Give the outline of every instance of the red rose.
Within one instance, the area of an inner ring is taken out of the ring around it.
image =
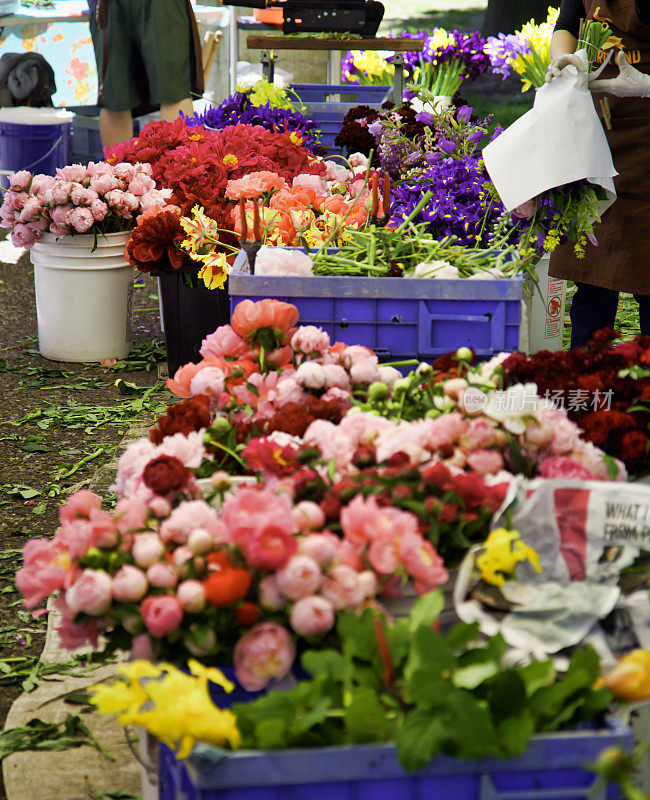
[[[170,492],[179,490],[186,485],[191,473],[179,459],[172,456],[162,455],[148,462],[143,473],[143,482],[158,495],[166,495]]]

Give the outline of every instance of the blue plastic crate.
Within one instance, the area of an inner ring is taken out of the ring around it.
[[[615,787],[597,792],[597,776],[586,768],[605,747],[620,746],[629,751],[632,747],[632,732],[618,721],[605,730],[567,732],[534,736],[526,753],[517,758],[467,761],[439,755],[418,773],[405,773],[396,759],[394,747],[390,745],[369,745],[266,752],[248,751],[229,753],[204,745],[198,745],[187,760],[178,762],[169,749],[161,744],[159,754],[160,800],[619,800],[621,796]]]
[[[479,358],[486,358],[502,351],[518,351],[523,279],[486,280],[398,278],[312,277],[299,278],[279,276],[233,275],[229,278],[230,312],[243,299],[258,300],[269,297],[292,303],[300,310],[300,324],[320,327],[328,333],[332,341],[343,341],[350,345],[363,345],[374,350],[382,360],[430,359],[464,346],[471,347]]]
[[[329,154],[336,154],[345,155],[344,150],[336,147],[335,142],[336,137],[340,131],[346,114],[360,103],[332,102],[304,102],[305,114],[316,121],[321,132],[320,143],[328,148]],[[366,102],[362,103],[380,111],[382,104]]]
[[[95,106],[68,107],[75,115],[72,120],[71,143],[71,163],[82,163],[86,164],[91,161],[98,162],[104,160],[104,154],[99,131],[99,108]],[[138,135],[141,129],[151,119],[143,117],[144,118],[134,118],[133,123],[134,135]]]
[[[391,98],[392,86],[357,86],[353,84],[292,84],[290,89],[294,91],[303,102],[327,102],[331,96],[341,96],[341,101],[356,105],[361,105],[382,103]]]

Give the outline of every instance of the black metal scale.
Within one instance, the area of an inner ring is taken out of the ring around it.
[[[318,0],[246,0],[245,6],[262,9],[273,8],[282,8],[284,12],[283,33],[356,33],[368,38],[375,36],[384,15],[384,5],[374,0],[329,0],[325,2]],[[223,0],[223,5],[234,6],[242,5],[242,1]]]

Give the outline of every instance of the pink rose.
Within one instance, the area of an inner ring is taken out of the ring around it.
[[[113,578],[112,589],[112,594],[114,599],[119,602],[138,602],[143,598],[147,591],[148,586],[146,577],[143,571],[132,565],[124,564],[118,571]]]
[[[141,612],[143,620],[148,632],[155,638],[163,638],[178,629],[183,619],[183,611],[177,599],[168,595],[146,597],[141,604]]]
[[[344,564],[340,564],[332,569],[323,583],[321,591],[322,596],[331,603],[334,608],[338,610],[356,608],[364,599],[364,591],[359,580],[359,575],[353,568]]]
[[[298,600],[290,612],[290,625],[299,636],[309,637],[320,636],[328,632],[333,626],[335,617],[333,605],[323,597],[311,595]]]
[[[164,553],[164,546],[158,535],[152,532],[136,534],[131,551],[132,556],[138,565],[142,567],[147,568],[156,562],[160,560]]]
[[[295,555],[288,562],[285,567],[276,573],[276,581],[279,592],[293,601],[315,593],[323,581],[323,576],[318,563],[310,557],[305,555]]]
[[[12,174],[9,179],[10,183],[10,189],[13,191],[21,191],[27,189],[32,178],[32,174],[26,170],[22,170]]]
[[[163,588],[172,588],[176,585],[178,578],[176,571],[172,565],[163,561],[159,561],[151,565],[147,570],[147,579],[152,587]]]
[[[256,625],[236,643],[234,650],[234,667],[237,681],[248,691],[259,691],[265,688],[271,680],[278,680],[284,677],[290,670],[295,657],[295,646],[287,629],[275,622],[264,622]]]
[[[112,602],[112,578],[105,572],[100,570],[84,569],[77,581],[66,591],[65,601],[69,608],[76,612],[81,612],[93,616],[101,616],[107,612]]]
[[[177,586],[176,597],[183,611],[187,613],[199,613],[205,608],[206,604],[205,590],[201,582],[190,579],[182,582]]]

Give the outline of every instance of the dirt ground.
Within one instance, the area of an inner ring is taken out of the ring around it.
[[[158,378],[156,359],[164,358],[158,315],[157,286],[150,276],[136,281],[133,334],[137,347],[133,356],[117,370],[96,365],[50,362],[39,356],[33,270],[27,252],[15,249],[7,239],[0,243],[0,729],[13,700],[20,694],[30,658],[41,654],[46,617],[34,618],[24,610],[12,580],[21,563],[20,550],[29,537],[51,536],[57,527],[59,503],[71,492],[88,484],[96,470],[113,458],[117,446],[132,424],[146,419],[158,407],[162,409],[172,398]],[[120,394],[115,382],[121,379],[143,389],[122,388],[132,393]],[[159,383],[159,389],[142,403],[143,390]],[[144,362],[149,362],[150,371],[140,368]],[[6,797],[0,786],[0,798]]]

